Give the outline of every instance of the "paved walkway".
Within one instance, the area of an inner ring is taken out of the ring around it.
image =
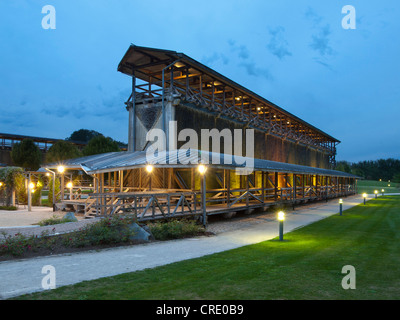
[[[64,216],[66,212],[56,211],[58,212],[53,212],[53,209],[48,207],[33,206],[32,211],[28,211],[27,207],[21,206],[16,210],[14,211],[0,210],[0,229],[22,227],[34,227],[39,221],[53,217],[53,216],[62,217]],[[77,216],[78,220],[83,219],[83,215],[81,218],[78,214]]]
[[[24,294],[43,290],[41,284],[45,274],[41,274],[43,266],[50,265],[56,268],[56,286],[59,287],[76,283],[154,267],[188,259],[195,258],[244,246],[268,240],[278,236],[278,227],[277,222],[270,219],[265,220],[238,230],[223,232],[211,237],[202,237],[144,244],[127,247],[122,247],[103,250],[34,258],[11,261],[0,262],[0,300]],[[326,203],[321,201],[315,206],[299,207],[294,211],[287,214],[283,232],[288,232],[339,212],[338,200],[333,200]],[[343,211],[363,202],[361,195],[344,198]]]

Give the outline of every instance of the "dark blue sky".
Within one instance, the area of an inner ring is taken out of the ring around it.
[[[400,89],[400,42],[397,37],[400,26],[400,4],[396,1],[312,1],[308,0],[276,1],[205,1],[98,1],[22,1],[1,0],[0,5],[1,70],[0,85],[0,132],[60,138],[66,138],[75,130],[82,128],[93,129],[121,141],[127,141],[127,126],[128,116],[124,104],[130,93],[130,78],[116,71],[118,64],[131,43],[182,52],[205,64],[340,140],[337,159],[350,161],[371,160],[391,157],[400,159]],[[342,29],[342,7],[349,4],[355,7],[357,19],[356,30]],[[42,29],[42,7],[49,4],[56,8],[56,30]]]

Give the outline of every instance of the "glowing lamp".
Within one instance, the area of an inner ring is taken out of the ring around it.
[[[149,173],[151,173],[153,170],[153,166],[151,165],[147,165],[146,167],[146,171]]]
[[[201,163],[198,167],[198,169],[199,173],[203,175],[206,171],[207,170],[206,166],[205,166],[202,164]]]
[[[284,221],[285,219],[285,213],[283,211],[279,211],[281,212],[278,212],[278,220],[280,221]]]
[[[65,167],[61,165],[57,167],[57,171],[60,173],[63,173],[65,171]]]

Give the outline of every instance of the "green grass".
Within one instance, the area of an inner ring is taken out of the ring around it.
[[[357,184],[358,188],[357,187],[359,195],[360,194],[365,193],[370,194],[374,194],[375,189],[376,191],[377,189],[380,194],[382,189],[384,189],[386,194],[387,193],[400,193],[400,183],[397,183],[385,181],[363,180],[358,180]]]
[[[275,239],[203,257],[145,270],[58,288],[54,290],[20,297],[24,299],[216,299],[400,299],[400,197],[386,196],[368,201],[366,205],[360,205],[345,211],[343,217],[337,214],[287,234],[282,242]],[[344,290],[340,284],[344,276],[341,272],[344,265],[353,265],[356,270],[356,290]]]

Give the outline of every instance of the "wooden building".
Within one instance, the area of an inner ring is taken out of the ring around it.
[[[182,53],[171,51],[131,45],[118,66],[119,71],[132,78],[132,92],[126,103],[126,108],[129,114],[128,127],[128,151],[105,154],[70,160],[62,164],[66,169],[81,170],[94,177],[94,193],[86,200],[64,202],[83,209],[86,215],[93,214],[102,215],[133,211],[141,220],[192,215],[201,215],[206,222],[206,214],[227,214],[243,210],[247,212],[257,208],[266,208],[272,205],[287,203],[294,204],[312,200],[346,196],[356,193],[356,176],[333,170],[338,140],[260,96]],[[179,139],[178,133],[189,128],[200,137],[203,129],[222,131],[226,129],[242,133],[240,148],[239,156],[225,145],[216,152],[211,148],[220,141],[211,140],[213,145],[209,149],[195,148],[185,149],[186,140]],[[150,140],[145,138],[156,129],[165,134],[165,147],[154,153],[149,152]],[[238,174],[238,169],[244,169],[244,163],[253,163],[249,174]],[[201,167],[198,160],[205,156],[220,161],[203,163]],[[247,141],[245,134],[251,128],[255,139]],[[246,151],[250,143],[255,149],[249,158]],[[60,164],[52,164],[53,168]]]

